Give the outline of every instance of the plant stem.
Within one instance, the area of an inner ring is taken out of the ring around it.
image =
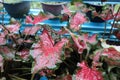
[[[105,19],[105,25],[104,29],[103,40],[105,37],[107,26],[107,21]],[[106,19],[108,17],[110,13],[111,13],[114,18],[114,16],[112,10],[110,9],[106,16]]]
[[[22,78],[9,74],[8,74],[9,76],[16,79],[17,80],[27,80]]]
[[[3,11],[2,20],[2,24],[4,24],[4,9]]]
[[[21,46],[22,45],[19,45],[15,52],[15,56],[16,54]],[[27,36],[26,34],[24,38],[23,37],[23,42],[24,42]],[[31,28],[28,33],[32,30],[32,26]]]
[[[24,73],[26,74],[21,74],[20,77],[30,75],[32,73]]]
[[[115,24],[115,21],[120,10],[120,7],[119,7],[115,16],[114,19],[113,23],[111,27],[109,37],[108,36],[109,40],[112,33],[113,28]]]
[[[111,80],[110,73],[109,71],[108,76],[109,80]]]
[[[31,77],[31,80],[34,80],[35,73],[33,73]]]
[[[104,30],[103,39],[105,38],[106,30],[107,25],[106,27],[107,23],[105,20],[105,25]]]
[[[84,60],[82,58],[82,54],[80,54],[80,61]]]
[[[31,68],[13,68],[15,69],[11,69],[14,70],[31,70]]]

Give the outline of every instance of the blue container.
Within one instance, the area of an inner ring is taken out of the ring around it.
[[[38,80],[47,80],[49,79],[45,76],[43,76]]]

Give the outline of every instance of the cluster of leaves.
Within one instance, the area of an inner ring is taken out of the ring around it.
[[[106,80],[118,80],[120,79],[119,75],[120,73],[118,72],[120,64],[120,52],[119,48],[120,46],[115,46],[107,44],[106,43],[104,39],[100,41],[97,38],[97,34],[90,35],[87,33],[80,32],[81,26],[83,23],[87,22],[86,16],[81,12],[77,11],[73,13],[65,6],[64,5],[63,10],[64,14],[63,14],[58,17],[57,15],[57,19],[58,18],[65,21],[67,20],[68,21],[68,25],[63,27],[60,31],[56,31],[51,28],[47,25],[38,25],[38,23],[51,18],[56,18],[54,15],[50,14],[45,14],[41,13],[37,15],[32,15],[26,16],[26,21],[25,19],[26,24],[31,24],[34,26],[30,27],[25,27],[24,31],[21,32],[20,29],[21,25],[19,21],[14,20],[11,24],[7,25],[0,25],[1,30],[0,37],[0,62],[1,72],[5,72],[8,76],[16,78],[16,77],[6,72],[9,69],[4,68],[5,62],[8,61],[13,61],[20,60],[23,62],[32,62],[31,66],[29,66],[32,74],[31,79],[32,80],[33,80],[34,76],[34,75],[38,74],[41,76],[45,76],[56,79],[56,80],[60,79],[61,80]],[[42,32],[38,35],[37,33],[38,31]],[[65,36],[65,34],[69,34],[69,36]],[[25,65],[23,68],[26,69]],[[17,73],[19,76],[20,74]]]

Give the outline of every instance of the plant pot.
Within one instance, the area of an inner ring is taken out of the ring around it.
[[[22,18],[26,15],[27,15],[30,9],[30,2],[26,1],[21,1],[23,2],[13,4],[11,3],[3,3],[3,4],[5,8],[5,9],[11,17],[18,18]]]
[[[63,10],[62,5],[66,5],[65,1],[64,3],[58,3],[54,4],[50,3],[52,4],[46,3],[41,3],[42,5],[43,10],[46,14],[47,12],[51,13],[56,16],[60,15],[62,10]]]

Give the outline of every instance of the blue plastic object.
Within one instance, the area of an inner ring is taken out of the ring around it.
[[[45,76],[43,76],[38,80],[47,80],[49,79]]]

